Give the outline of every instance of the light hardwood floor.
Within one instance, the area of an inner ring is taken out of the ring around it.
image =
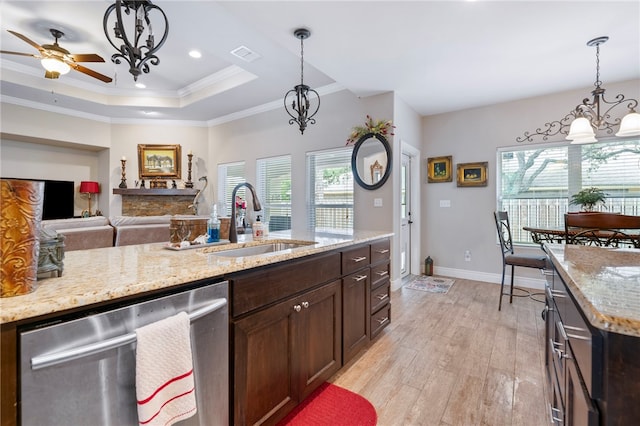
[[[379,426],[412,425],[470,426],[475,425],[545,425],[549,423],[546,407],[544,364],[544,323],[540,315],[544,304],[525,297],[515,297],[512,305],[504,297],[502,311],[497,311],[499,286],[489,283],[460,279],[456,279],[455,283],[446,295],[401,288],[391,293],[392,322],[370,346],[330,380],[334,383],[351,390],[367,398],[376,408]]]

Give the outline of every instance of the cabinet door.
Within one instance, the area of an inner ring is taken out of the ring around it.
[[[343,298],[343,362],[346,363],[368,343],[369,339],[369,315],[367,291],[370,279],[370,272],[368,268],[343,278],[342,286]]]
[[[597,410],[593,403],[577,370],[575,359],[572,352],[570,351],[568,360],[566,363],[566,378],[567,382],[565,388],[565,426],[594,426],[598,425],[599,418]]]
[[[299,310],[297,319],[293,322],[296,338],[293,343],[292,358],[293,369],[299,392],[299,401],[303,399],[341,368],[342,317],[341,296],[341,281],[337,280],[327,285],[298,297],[294,301],[294,311]]]
[[[281,418],[298,404],[298,400],[293,380],[293,361],[290,355],[293,346],[295,322],[301,314],[295,311],[293,301],[286,301],[272,307],[254,314],[235,323],[233,328],[234,332],[235,358],[231,360],[234,372],[234,424],[243,425],[252,425],[273,418]]]

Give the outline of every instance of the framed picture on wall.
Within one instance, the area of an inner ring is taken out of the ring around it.
[[[138,170],[140,179],[149,178],[160,178],[181,179],[181,145],[148,145],[138,144]]]
[[[452,156],[444,156],[440,157],[433,157],[427,159],[427,179],[428,183],[448,182],[452,182]]]
[[[488,162],[477,162],[475,163],[461,163],[457,164],[457,187],[476,187],[487,186],[487,172]]]

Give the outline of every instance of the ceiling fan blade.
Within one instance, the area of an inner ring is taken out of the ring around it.
[[[24,56],[32,57],[36,58],[40,58],[41,57],[35,54],[24,53],[20,52],[6,51],[2,50],[4,51],[0,51],[0,53],[5,54],[17,55]]]
[[[96,54],[72,54],[71,57],[75,62],[105,62],[103,58],[100,56]]]
[[[70,63],[69,65],[74,69],[85,74],[100,80],[104,82],[108,83],[112,82],[112,78],[92,70],[76,63]]]
[[[36,49],[41,52],[44,50],[41,46],[25,36],[21,34],[11,30],[6,30],[9,32],[24,41],[29,44]]]

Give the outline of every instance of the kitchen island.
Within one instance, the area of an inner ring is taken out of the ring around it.
[[[19,404],[18,383],[19,347],[18,338],[20,330],[126,304],[214,281],[229,280],[230,372],[235,381],[230,386],[232,400],[241,398],[236,387],[252,393],[251,376],[246,376],[246,368],[252,357],[251,344],[274,331],[253,326],[254,319],[281,316],[280,320],[289,321],[298,333],[282,335],[281,339],[298,339],[310,335],[300,327],[306,324],[323,324],[330,328],[316,334],[333,340],[321,342],[308,342],[325,356],[327,365],[321,367],[323,372],[303,389],[294,384],[287,389],[298,393],[282,396],[291,403],[268,419],[267,424],[277,421],[316,386],[336,372],[343,365],[342,346],[357,350],[390,322],[389,285],[390,233],[360,231],[351,236],[285,232],[273,233],[267,242],[298,243],[295,247],[258,255],[225,255],[224,249],[256,246],[265,242],[241,241],[237,244],[178,250],[169,249],[162,243],[67,252],[64,261],[63,277],[42,279],[32,293],[17,297],[0,299],[0,319],[2,326],[2,425],[16,425]],[[370,300],[375,296],[386,302],[372,312]],[[235,404],[236,417],[243,414],[246,407]],[[273,360],[294,359],[291,354],[284,353]],[[269,376],[264,371],[257,376],[262,380]],[[350,310],[343,313],[343,303]],[[283,382],[272,377],[272,383]]]
[[[549,414],[554,424],[606,425],[613,424],[635,424],[640,418],[640,315],[640,249],[619,249],[572,245],[545,244],[544,248],[553,264],[553,271],[547,277],[545,316],[546,324],[545,354],[550,398]]]

